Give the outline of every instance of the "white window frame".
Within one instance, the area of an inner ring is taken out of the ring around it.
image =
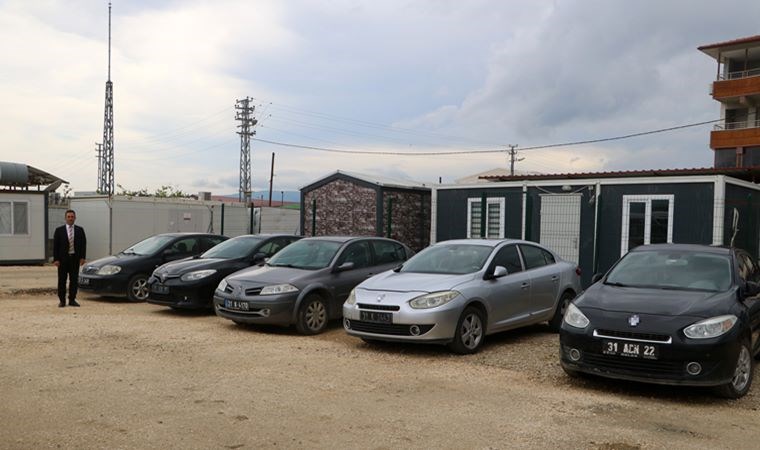
[[[486,211],[480,214],[486,214],[486,228],[488,225],[488,209],[490,204],[496,204],[500,205],[499,230],[498,238],[503,240],[505,231],[505,198],[501,197],[488,197],[486,200]],[[479,205],[482,200],[481,196],[476,198],[467,198],[467,225],[466,234],[467,238],[470,238],[472,225],[472,205],[477,204]],[[486,229],[486,239],[488,239],[488,229]]]
[[[31,213],[30,208],[30,201],[25,201],[0,200],[1,203],[10,203],[10,233],[0,233],[0,236],[26,236],[30,235],[30,217]],[[26,204],[26,223],[27,221],[26,233],[15,233],[15,204],[20,204],[22,203]]]
[[[652,214],[651,204],[653,200],[668,200],[668,218],[667,243],[672,243],[674,202],[674,195],[670,194],[668,195],[623,195],[621,239],[621,257],[628,252],[628,243],[630,235],[629,225],[630,213],[630,203],[645,203],[644,245],[651,244],[651,212]]]

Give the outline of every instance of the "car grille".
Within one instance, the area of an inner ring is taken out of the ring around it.
[[[667,335],[648,333],[641,333],[624,331],[620,331],[601,329],[597,329],[595,335],[602,337],[630,339],[658,342],[667,343],[671,342],[671,336]]]
[[[82,272],[85,274],[96,274],[100,268],[92,266],[87,266],[89,267],[85,267]]]
[[[400,336],[412,336],[410,329],[411,325],[389,324],[382,324],[370,322],[351,320],[350,323],[350,329],[355,331],[376,334]],[[420,331],[419,335],[423,335],[432,329],[434,325],[418,325]]]
[[[261,286],[257,288],[250,288],[245,290],[245,295],[248,296],[254,296],[259,295],[262,290]]]
[[[684,363],[677,361],[649,360],[636,358],[621,357],[602,355],[590,353],[584,353],[583,358],[584,362],[598,368],[608,370],[614,372],[641,372],[647,375],[661,375],[680,376],[684,374]]]
[[[363,303],[358,303],[357,305],[359,309],[375,310],[386,311],[399,311],[400,307],[396,305],[369,304]]]

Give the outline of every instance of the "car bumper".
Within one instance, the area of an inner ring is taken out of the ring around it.
[[[209,309],[213,307],[213,293],[219,281],[218,279],[201,280],[194,282],[184,282],[177,278],[167,280],[165,283],[160,283],[158,278],[152,276],[148,282],[150,291],[147,301],[148,303],[182,309]]]
[[[356,304],[352,305],[343,304],[343,325],[346,332],[350,335],[370,339],[400,342],[438,343],[447,343],[453,340],[458,320],[462,309],[461,305],[457,304],[426,310],[414,310],[406,305],[400,306],[398,311],[376,310],[361,308]],[[390,322],[382,322],[368,318],[363,312],[377,312],[390,314]]]
[[[236,298],[226,293],[221,293],[217,290],[213,295],[214,312],[219,316],[238,323],[257,324],[291,325],[294,317],[293,313],[299,292],[273,296],[260,296],[256,298]],[[247,310],[232,307],[229,302],[245,303]]]
[[[128,278],[119,275],[109,276],[104,276],[79,273],[78,285],[80,290],[92,292],[98,294],[105,294],[126,295],[127,291]]]
[[[721,337],[702,341],[673,336],[671,344],[659,343],[650,343],[657,346],[658,355],[656,359],[603,354],[602,340],[617,340],[612,338],[594,336],[592,329],[578,330],[563,324],[560,333],[560,362],[565,369],[611,378],[650,383],[672,385],[705,386],[715,386],[729,383],[733,377],[740,346],[737,332],[731,332]],[[694,369],[699,364],[699,371],[690,373],[688,368]]]

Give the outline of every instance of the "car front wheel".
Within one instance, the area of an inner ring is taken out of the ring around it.
[[[559,301],[553,317],[549,321],[549,327],[554,331],[559,331],[565,312],[568,306],[575,296],[570,292],[564,292]]]
[[[753,377],[753,359],[749,349],[749,342],[742,342],[735,368],[733,377],[730,382],[718,388],[719,394],[724,397],[733,399],[737,399],[745,395],[749,390],[751,386]]]
[[[148,298],[149,292],[149,287],[147,281],[147,276],[143,274],[138,274],[129,279],[128,283],[127,292],[128,297],[130,301],[136,302],[140,302],[144,301]]]
[[[482,344],[485,333],[485,321],[484,314],[478,309],[474,307],[468,307],[462,313],[458,321],[454,339],[449,345],[450,350],[459,354],[471,354],[477,352]]]
[[[314,294],[310,294],[304,299],[299,308],[297,316],[296,327],[298,332],[305,335],[312,335],[321,333],[326,328],[328,320],[328,313],[326,304],[324,300],[321,296]]]

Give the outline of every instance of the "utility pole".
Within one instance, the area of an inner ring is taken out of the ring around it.
[[[96,157],[98,161],[97,184],[97,189],[98,193],[101,186],[102,172],[103,163],[102,162],[102,147],[103,147],[101,143],[95,143],[96,149]]]
[[[113,85],[110,78],[111,64],[111,4],[109,1],[108,38],[108,76],[106,84],[104,120],[102,147],[102,166],[100,171],[98,189],[100,193],[112,196],[114,193],[114,152],[113,107]]]
[[[273,151],[272,155],[271,170],[270,174],[269,187],[269,207],[273,206],[272,205],[272,189],[273,185],[274,167],[275,154]]]
[[[514,176],[514,168],[515,162],[519,162],[524,160],[526,158],[516,158],[517,152],[515,149],[518,145],[514,144],[516,145],[509,145],[510,149],[509,151],[510,159],[510,176]]]
[[[251,98],[247,97],[241,100],[237,100],[235,105],[236,113],[235,119],[241,122],[237,127],[241,129],[237,133],[241,136],[240,150],[239,200],[247,204],[251,203],[251,169],[250,146],[250,139],[256,132],[252,129],[258,122],[253,116],[255,107],[251,105]]]

